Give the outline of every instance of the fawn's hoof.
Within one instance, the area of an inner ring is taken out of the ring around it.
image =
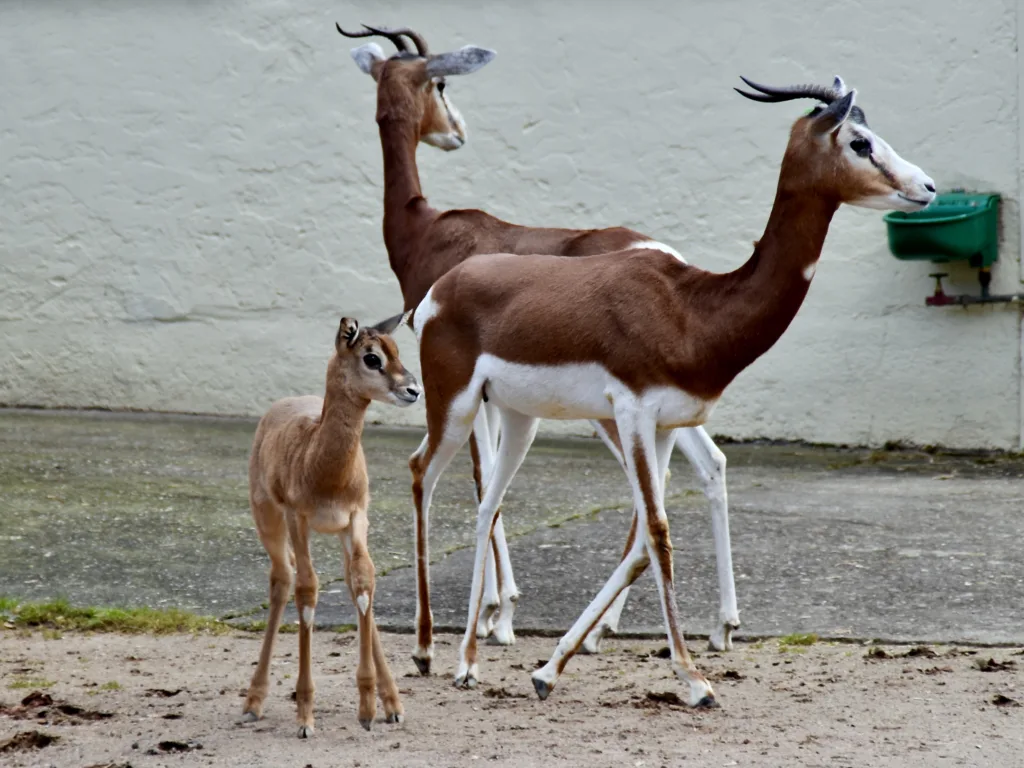
[[[260,716],[254,712],[250,711],[245,711],[242,716],[241,722],[246,723],[250,723],[258,721],[260,718]]]
[[[404,714],[397,712],[392,712],[394,713],[387,714],[385,720],[388,723],[401,724],[404,720]]]
[[[412,658],[420,674],[426,676],[430,674],[431,666],[431,658],[421,658],[414,655]]]
[[[360,719],[359,722],[362,727],[367,731],[370,731],[372,726],[373,720],[371,719]]]
[[[298,738],[302,739],[306,739],[310,738],[315,734],[315,730],[313,725],[301,725],[298,730]]]

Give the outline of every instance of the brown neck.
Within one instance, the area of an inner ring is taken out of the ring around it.
[[[839,203],[814,192],[796,192],[785,190],[781,183],[763,235],[749,260],[737,270],[717,279],[720,289],[707,294],[706,314],[719,341],[715,346],[716,369],[721,370],[722,388],[745,368],[770,349],[786,330],[800,308],[809,288],[808,270],[817,264],[831,221]]]
[[[391,267],[405,294],[407,281],[406,271],[411,265],[411,257],[425,227],[432,219],[433,212],[422,193],[416,160],[419,131],[418,122],[410,117],[385,113],[378,116],[384,166],[384,210],[383,233]]]
[[[310,473],[320,479],[319,483],[325,490],[335,485],[348,469],[353,466],[353,456],[359,449],[366,411],[370,404],[370,399],[357,396],[347,390],[343,385],[328,383],[321,415],[307,460]]]

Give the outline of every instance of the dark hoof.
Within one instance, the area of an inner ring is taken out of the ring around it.
[[[426,676],[430,674],[431,662],[430,658],[425,659],[413,656],[413,660],[420,674]]]
[[[534,677],[532,679],[536,693],[541,701],[546,700],[553,689],[553,686],[538,678]]]
[[[314,733],[314,726],[309,726],[304,725],[299,727],[297,735],[299,739],[307,739],[312,737]]]
[[[391,713],[386,716],[386,723],[392,723],[397,724],[403,722],[404,718],[403,714],[395,712],[396,713]]]
[[[372,726],[372,719],[360,719],[359,721],[361,726],[367,731],[370,731]]]
[[[695,706],[696,708],[709,709],[719,708],[721,706],[713,695],[709,694],[702,698]]]

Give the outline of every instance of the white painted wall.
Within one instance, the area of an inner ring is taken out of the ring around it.
[[[381,166],[372,81],[355,68],[333,22],[407,24],[424,32],[436,50],[474,42],[498,50],[499,57],[479,74],[451,81],[450,94],[469,120],[470,142],[459,152],[419,151],[424,189],[438,207],[480,206],[518,223],[583,227],[627,224],[673,244],[694,264],[725,271],[745,261],[767,218],[789,125],[809,104],[758,105],[734,94],[740,73],[769,83],[826,82],[837,72],[856,88],[872,127],[946,189],[958,185],[1004,194],[1003,247],[992,290],[1015,291],[1020,277],[1017,3],[875,0],[836,4],[645,0],[631,3],[539,2],[309,2],[63,3],[14,0],[0,4],[0,403],[258,414],[277,396],[318,391],[340,313],[376,320],[399,310],[402,301],[381,241]],[[767,437],[864,444],[892,441],[1014,448],[1020,445],[1020,322],[1015,308],[934,309],[923,306],[933,264],[899,262],[889,254],[879,213],[843,209],[835,220],[809,298],[786,336],[728,390],[709,428],[739,438]],[[960,266],[946,290],[977,291],[973,273]],[[422,410],[381,409],[375,417],[422,423]],[[415,358],[412,334],[400,332],[406,357]]]

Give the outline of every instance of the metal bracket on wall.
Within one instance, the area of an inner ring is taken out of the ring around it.
[[[936,280],[935,292],[930,296],[926,297],[926,306],[943,306],[956,305],[964,307],[975,304],[1016,303],[1024,302],[1024,294],[999,294],[993,295],[989,293],[989,287],[991,280],[991,273],[989,268],[981,268],[978,273],[981,294],[977,296],[963,294],[955,295],[945,294],[942,283],[942,278],[948,276],[948,273],[933,273],[928,275]]]

